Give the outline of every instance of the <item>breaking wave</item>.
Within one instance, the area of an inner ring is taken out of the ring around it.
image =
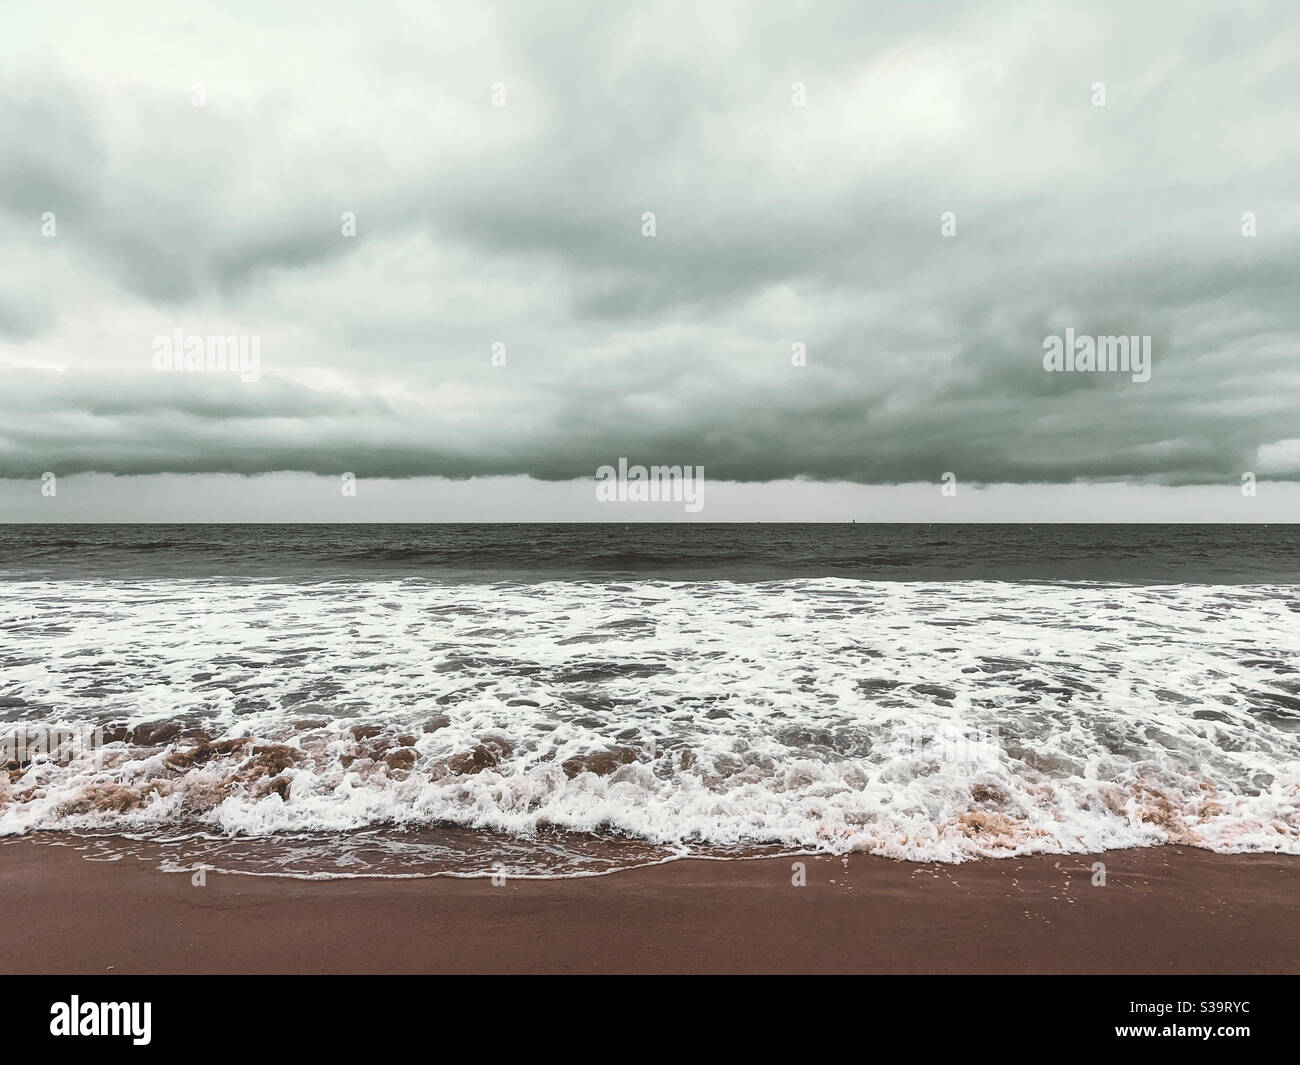
[[[299,584],[248,580],[37,580],[0,583],[0,738],[8,751],[0,783],[0,835],[59,830],[86,839],[131,838],[177,860],[201,850],[240,870],[291,869],[304,875],[481,871],[501,859],[515,872],[576,875],[687,854],[727,857],[764,852],[869,852],[896,858],[948,861],[1178,843],[1219,851],[1300,853],[1300,603],[1288,585],[1122,587],[1081,583],[883,582],[827,578],[759,582],[638,580],[457,583],[408,578]],[[44,728],[97,737],[68,756],[28,749],[30,734]]]

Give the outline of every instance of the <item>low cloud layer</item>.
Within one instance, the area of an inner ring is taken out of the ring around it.
[[[1300,142],[1296,135],[1300,17],[1292,5],[959,3],[895,5],[817,4],[479,4],[365,8],[325,2],[292,14],[260,5],[40,5],[6,15],[0,75],[0,476],[295,472],[372,477],[586,477],[616,459],[699,465],[723,481],[926,482],[952,470],[965,482],[1235,484],[1243,473],[1300,481]],[[1045,373],[1043,339],[1065,333],[1152,337],[1151,381],[1121,373]],[[260,375],[154,372],[152,340],[174,333],[260,338]]]

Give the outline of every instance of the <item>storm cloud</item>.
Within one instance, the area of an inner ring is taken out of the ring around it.
[[[1300,65],[1300,16],[1292,3],[767,3],[312,5],[43,4],[5,13],[0,53],[0,476],[298,471],[331,476],[578,479],[615,460],[704,465],[713,479],[758,482],[798,478],[878,484],[936,481],[944,470],[980,483],[1235,483],[1243,472],[1300,481]],[[1065,332],[1152,337],[1151,380],[1118,373],[1045,373],[1043,338]],[[174,333],[260,338],[261,375],[156,372],[152,343]]]

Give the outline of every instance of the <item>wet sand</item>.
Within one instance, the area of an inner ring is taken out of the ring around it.
[[[793,887],[791,858],[740,862],[682,861],[595,878],[547,881],[430,879],[309,881],[207,874],[206,887],[193,886],[189,874],[163,874],[143,861],[89,862],[76,850],[27,838],[0,844],[0,891],[6,932],[0,939],[0,973],[636,973],[647,972],[944,973],[1300,973],[1300,858],[1262,855],[1227,856],[1177,847],[1117,851],[1093,856],[1044,856],[943,866],[896,862],[870,856],[805,859],[807,886]],[[1093,886],[1090,866],[1105,862],[1106,886]]]

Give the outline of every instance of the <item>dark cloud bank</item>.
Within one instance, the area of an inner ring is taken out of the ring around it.
[[[0,61],[0,476],[298,471],[379,477],[525,475],[550,481],[582,477],[625,454],[635,461],[703,464],[714,479],[762,481],[796,477],[874,483],[933,481],[946,469],[977,482],[1233,483],[1246,469],[1280,480],[1300,480],[1300,137],[1300,15],[1291,4],[771,4],[750,5],[476,5],[373,10],[326,3],[295,19],[254,6],[200,14],[175,5],[43,6],[8,13]],[[1151,336],[1151,380],[1137,384],[1125,373],[1045,373],[1043,339],[1065,332]],[[174,331],[260,337],[260,375],[154,372],[151,342]],[[792,105],[792,83],[806,85],[806,107]],[[356,237],[341,234],[343,213],[356,215]],[[642,236],[644,212],[655,212],[655,236]]]

